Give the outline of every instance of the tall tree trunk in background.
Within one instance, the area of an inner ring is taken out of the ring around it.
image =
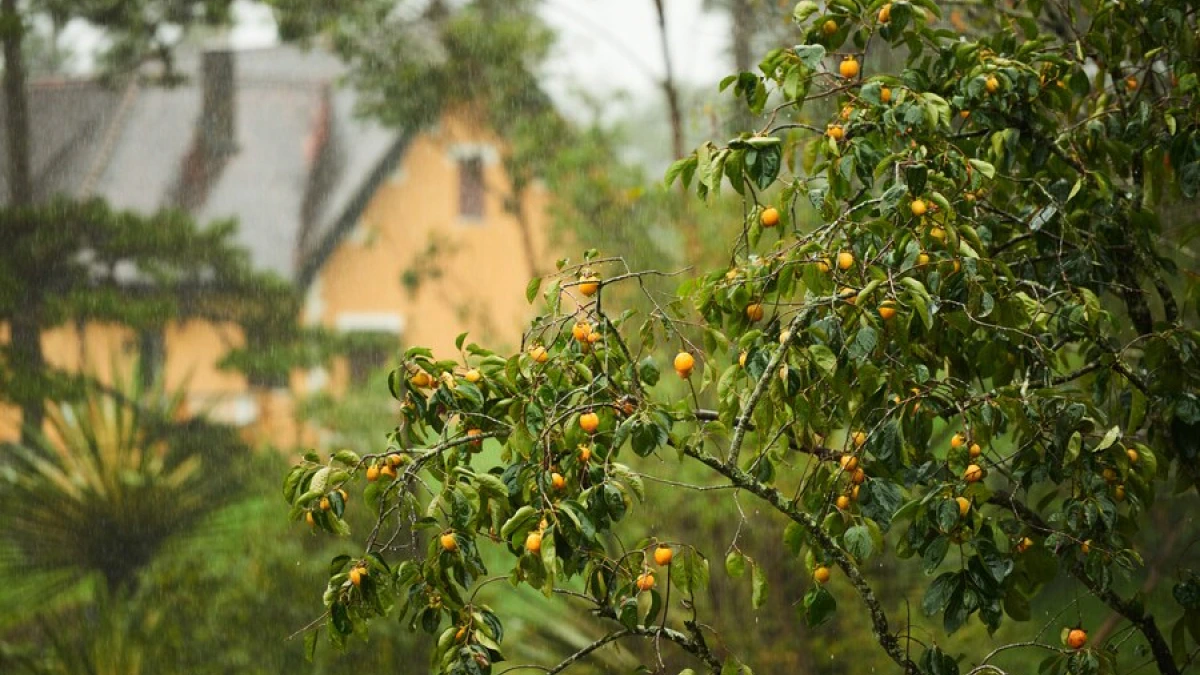
[[[686,154],[685,147],[683,122],[678,90],[676,85],[669,45],[664,0],[654,0],[657,15],[663,59],[664,75],[661,83],[667,102],[672,135],[672,160],[681,158]],[[686,198],[686,189],[681,182],[680,187],[683,198],[682,228],[685,238],[686,264],[695,264],[700,261],[702,250],[699,234],[695,224],[689,216],[689,202]]]
[[[3,87],[5,103],[9,190],[9,206],[19,208],[31,205],[33,200],[29,139],[30,133],[22,47],[24,26],[15,0],[0,0],[0,29],[3,41],[4,65]],[[44,370],[44,359],[41,347],[38,314],[38,284],[29,284],[26,296],[18,298],[10,326],[10,337],[15,369],[22,375],[19,379],[31,384],[33,391],[15,392],[22,400],[22,442],[30,442],[30,430],[39,429],[45,412],[39,380]],[[22,226],[21,231],[5,233],[10,245],[16,240],[29,234]]]
[[[751,71],[753,67],[751,45],[751,37],[753,32],[752,19],[751,0],[732,0],[730,8],[730,19],[732,31],[732,51],[735,69],[738,73]],[[741,100],[734,100],[731,120],[735,132],[748,130],[752,122],[751,115]]]
[[[657,14],[664,67],[664,77],[661,84],[668,104],[669,119],[672,131],[672,152],[674,160],[680,158],[685,154],[682,116],[669,47],[664,4],[663,0],[654,0]]]

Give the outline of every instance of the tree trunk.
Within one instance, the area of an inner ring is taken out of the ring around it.
[[[664,5],[663,0],[654,0],[657,15],[664,66],[664,77],[661,84],[668,104],[669,119],[672,131],[672,152],[674,160],[683,157],[685,153],[682,116],[677,88],[675,83],[672,60],[670,55]]]
[[[654,0],[658,23],[664,68],[664,76],[661,84],[666,98],[672,134],[672,160],[682,158],[685,154],[685,145],[682,115],[678,92],[675,81],[669,46],[664,4],[663,0]],[[684,208],[681,220],[681,225],[685,239],[686,264],[699,264],[703,250],[695,222],[688,215],[687,189],[681,183],[680,188]]]
[[[736,73],[749,72],[753,69],[751,46],[752,26],[752,13],[749,0],[733,0],[730,9],[730,18],[732,30],[732,52]],[[742,100],[733,100],[733,113],[731,119],[734,133],[748,130],[752,121],[750,113]]]
[[[19,208],[31,205],[33,201],[29,140],[30,134],[22,47],[24,26],[15,0],[0,0],[0,25],[3,35],[4,70],[3,85],[5,103],[9,193],[9,206]],[[44,360],[41,347],[37,305],[39,291],[31,285],[25,297],[19,300],[10,324],[12,352],[17,370],[29,374],[23,379],[31,385],[26,391],[17,393],[21,401],[23,429],[22,442],[29,442],[31,431],[40,428],[44,412],[43,394],[40,380],[44,370]],[[17,242],[29,233],[22,226],[21,231],[6,233],[8,242]]]

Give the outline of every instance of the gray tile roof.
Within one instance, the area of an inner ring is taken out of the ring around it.
[[[324,254],[347,222],[355,220],[378,182],[398,160],[404,144],[401,133],[354,117],[355,92],[337,86],[345,67],[331,54],[285,46],[236,52],[235,153],[230,156],[191,211],[201,223],[231,217],[239,220],[238,239],[259,269],[270,270],[295,281],[306,282],[316,257]],[[58,194],[74,197],[101,196],[117,207],[149,212],[175,203],[186,159],[194,147],[201,106],[198,54],[180,54],[179,70],[192,76],[185,84],[171,88],[140,86],[114,90],[92,81],[33,83],[29,88],[32,158],[38,200]],[[0,162],[0,204],[7,199],[7,162]],[[3,142],[3,111],[0,105],[0,138]],[[7,143],[0,143],[0,154],[7,152]]]

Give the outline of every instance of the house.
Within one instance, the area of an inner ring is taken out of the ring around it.
[[[464,330],[491,344],[515,346],[529,312],[522,290],[546,246],[545,194],[539,187],[527,192],[520,219],[507,210],[508,183],[500,160],[504,145],[469,113],[449,113],[432,129],[396,131],[354,116],[356,93],[338,84],[346,70],[332,54],[285,46],[239,52],[213,51],[179,56],[179,68],[190,76],[184,85],[168,88],[131,84],[114,90],[97,81],[44,81],[29,84],[32,162],[37,198],[101,196],[116,208],[150,211],[167,206],[183,207],[201,223],[232,217],[239,221],[238,239],[256,266],[289,280],[304,298],[303,323],[370,335],[363,349],[324,368],[294,373],[289,382],[255,383],[216,366],[225,353],[244,342],[239,327],[196,320],[169,324],[161,335],[140,336],[121,326],[90,324],[58,327],[42,337],[48,364],[110,378],[109,365],[139,353],[157,363],[169,389],[186,388],[190,408],[247,428],[282,445],[299,440],[292,407],[296,397],[323,390],[336,393],[393,359],[401,347],[420,344],[452,357],[455,337]],[[19,412],[0,408],[0,441],[17,438]],[[0,168],[0,195],[8,195]]]

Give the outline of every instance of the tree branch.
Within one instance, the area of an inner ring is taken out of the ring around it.
[[[572,654],[555,666],[548,668],[540,666],[515,666],[501,671],[499,675],[520,670],[534,669],[543,671],[548,675],[555,675],[564,671],[585,657],[608,644],[624,638],[635,637],[665,639],[675,643],[684,651],[694,656],[705,664],[712,673],[716,674],[720,673],[721,663],[702,640],[690,637],[683,633],[669,628],[639,625],[634,629],[624,628],[607,634]]]
[[[845,552],[820,526],[810,515],[800,510],[777,490],[760,482],[734,466],[698,449],[684,446],[684,453],[711,468],[727,478],[735,485],[756,495],[805,529],[810,538],[826,551],[851,582],[871,616],[873,634],[876,640],[884,650],[903,670],[906,675],[919,675],[920,671],[915,663],[908,658],[901,646],[897,635],[891,632],[886,614],[872,589],[855,564]]]
[[[1138,603],[1121,598],[1117,593],[1107,586],[1101,586],[1088,575],[1082,563],[1076,559],[1067,566],[1068,572],[1074,577],[1095,597],[1129,621],[1144,635],[1161,675],[1179,675],[1180,671],[1176,665],[1170,647],[1156,624],[1155,618]],[[1013,513],[1039,531],[1051,532],[1052,528],[1036,513],[1019,501],[1010,492],[998,491],[989,498],[988,503],[1010,509]]]
[[[739,454],[755,408],[774,378],[781,362],[790,347],[797,338],[800,327],[807,319],[811,311],[806,310],[795,315],[788,325],[786,338],[772,356],[749,398],[745,402],[735,424],[728,457],[726,463],[730,467],[736,467]]]

